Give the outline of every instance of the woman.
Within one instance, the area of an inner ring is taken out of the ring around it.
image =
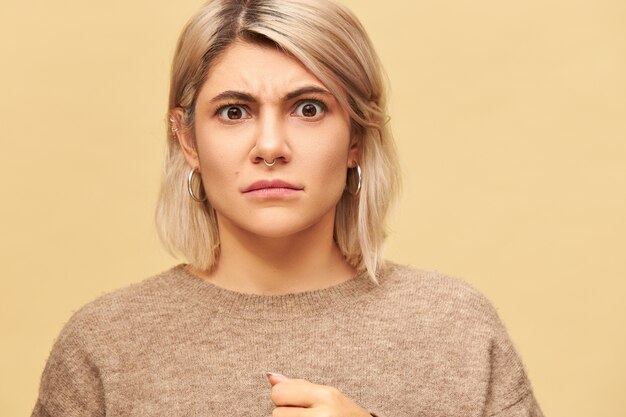
[[[385,100],[380,65],[362,26],[346,8],[326,0],[215,0],[205,5],[190,21],[181,36],[173,62],[169,108],[168,148],[157,219],[160,236],[172,252],[184,255],[189,261],[130,287],[102,296],[75,313],[56,341],[44,371],[34,416],[209,416],[488,416],[542,416],[522,365],[493,307],[478,291],[458,280],[385,262],[381,258],[385,215],[398,187],[396,155],[386,123]]]

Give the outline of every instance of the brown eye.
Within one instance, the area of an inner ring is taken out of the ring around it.
[[[228,108],[227,115],[229,119],[240,119],[242,115],[241,109],[234,107]]]
[[[307,117],[312,117],[316,115],[317,114],[317,110],[315,106],[312,104],[306,104],[302,109],[302,114]]]
[[[247,111],[241,106],[229,105],[231,106],[226,106],[220,109],[218,113],[223,119],[230,120],[237,120],[248,117]]]
[[[312,101],[305,101],[301,103],[296,107],[295,112],[296,115],[306,118],[319,118],[323,114],[326,109],[324,105],[320,102],[310,100]]]

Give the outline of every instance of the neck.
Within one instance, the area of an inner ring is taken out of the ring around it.
[[[333,221],[317,225],[286,237],[263,237],[233,228],[221,221],[219,229],[220,235],[220,252],[218,264],[210,273],[193,272],[223,288],[238,292],[267,295],[276,295],[316,290],[336,285],[353,277],[356,272],[346,261],[333,239]]]

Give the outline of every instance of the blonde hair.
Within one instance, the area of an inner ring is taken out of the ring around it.
[[[168,114],[170,122],[162,183],[156,213],[157,231],[167,250],[175,256],[181,254],[196,268],[209,271],[219,259],[219,238],[216,213],[209,202],[199,203],[191,199],[187,190],[187,177],[191,168],[186,161],[172,126],[171,118],[177,108],[182,110],[181,129],[193,128],[195,104],[199,91],[218,56],[235,41],[273,45],[298,60],[331,91],[350,115],[353,135],[359,135],[359,161],[362,171],[361,191],[356,197],[345,191],[338,203],[335,216],[334,239],[347,261],[359,271],[366,271],[372,280],[376,281],[376,273],[383,264],[382,247],[386,236],[385,217],[399,189],[399,179],[397,157],[386,114],[386,94],[380,62],[362,25],[347,8],[330,0],[214,0],[205,4],[188,22],[179,39],[172,66]],[[351,170],[347,181],[352,188],[357,180],[355,170]],[[203,195],[197,190],[194,195]]]

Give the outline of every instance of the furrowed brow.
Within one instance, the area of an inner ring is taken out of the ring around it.
[[[296,90],[287,94],[284,98],[285,101],[291,100],[299,96],[306,94],[314,93],[328,95],[332,96],[332,93],[325,89],[319,87],[313,86],[307,86],[309,87],[304,87]]]
[[[256,102],[256,100],[249,94],[243,92],[228,90],[217,95],[210,100],[211,104],[212,103],[225,100],[235,100],[249,102]]]

